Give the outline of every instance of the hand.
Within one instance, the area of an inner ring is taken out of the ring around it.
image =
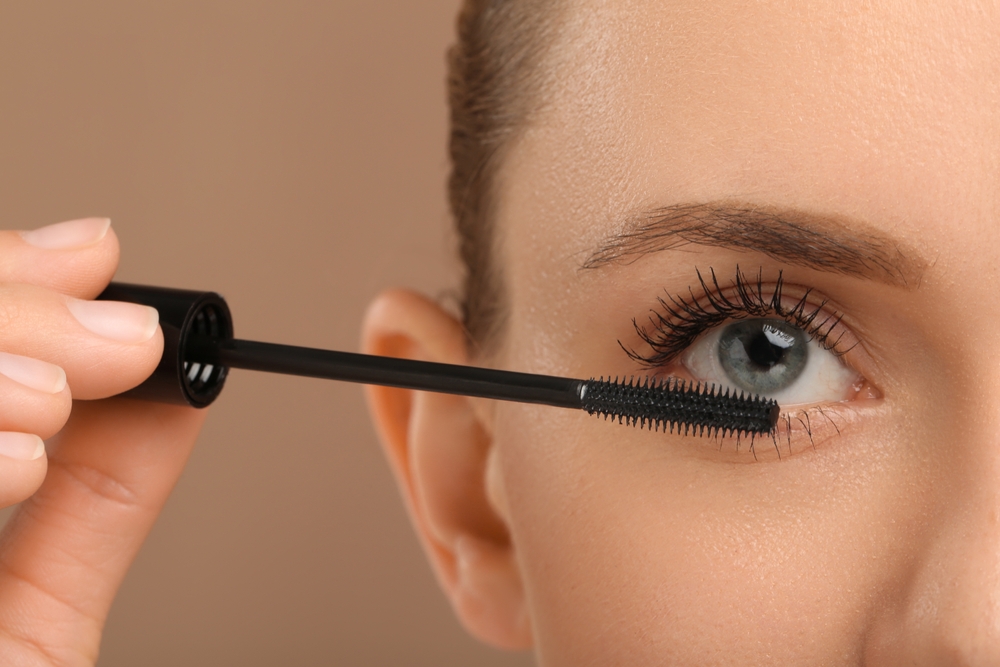
[[[201,410],[110,397],[138,384],[152,373],[160,358],[163,344],[155,310],[140,305],[90,301],[106,287],[118,264],[118,242],[107,220],[90,219],[60,224],[25,233],[0,231],[0,507],[24,501],[0,536],[0,664],[7,666],[90,666],[96,662],[104,621],[119,585],[184,466],[205,415]],[[49,438],[47,459],[40,438]]]

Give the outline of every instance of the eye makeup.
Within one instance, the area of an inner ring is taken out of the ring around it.
[[[813,299],[814,289],[797,286],[790,290],[780,270],[775,280],[765,283],[762,266],[752,280],[737,266],[731,285],[724,289],[713,267],[708,278],[696,268],[697,286],[688,287],[687,295],[662,295],[644,325],[634,318],[632,323],[640,343],[637,348],[618,341],[628,356],[645,370],[669,376],[688,375],[695,380],[738,389],[776,399],[783,407],[778,435],[785,446],[779,449],[777,437],[774,443],[778,456],[792,453],[792,430],[801,430],[815,447],[814,427],[840,432],[840,428],[830,415],[868,387],[866,380],[842,359],[860,342],[842,325],[843,314],[830,310],[827,299]]]
[[[652,311],[648,328],[633,320],[633,324],[640,339],[649,346],[651,352],[639,353],[618,341],[630,358],[649,369],[660,368],[673,361],[706,331],[732,319],[763,318],[775,315],[798,327],[810,338],[818,341],[824,348],[841,357],[851,349],[837,349],[842,337],[832,335],[844,315],[830,314],[820,318],[828,301],[824,300],[818,305],[812,306],[807,302],[813,288],[808,288],[794,305],[790,306],[783,299],[784,282],[781,270],[772,285],[765,289],[763,278],[763,268],[759,270],[755,281],[749,280],[737,265],[730,294],[720,286],[714,268],[710,268],[711,279],[707,282],[700,270],[695,269],[702,294],[696,297],[693,286],[688,288],[689,298],[670,295],[658,299],[659,308]]]

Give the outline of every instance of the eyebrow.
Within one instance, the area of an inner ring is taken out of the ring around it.
[[[918,288],[923,274],[930,263],[900,241],[859,222],[836,216],[812,214],[801,210],[715,203],[673,205],[651,209],[627,220],[622,230],[604,240],[582,265],[583,269],[595,269],[614,264],[630,264],[649,254],[682,248],[689,245],[708,246],[760,253],[787,263],[825,272],[837,273],[910,289]]]

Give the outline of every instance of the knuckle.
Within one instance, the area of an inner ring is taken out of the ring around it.
[[[41,313],[51,308],[53,304],[53,294],[50,290],[30,284],[1,284],[0,289],[0,331],[13,339],[23,338],[28,339],[36,339],[47,330],[43,327]]]
[[[16,299],[3,298],[5,294],[0,291],[0,330],[10,331],[14,327],[25,319],[24,308],[22,304]]]
[[[105,472],[93,467],[78,463],[68,462],[53,456],[49,463],[50,473],[54,470],[61,472],[85,491],[101,500],[116,504],[126,509],[138,509],[142,507],[139,501],[140,494],[129,486]]]

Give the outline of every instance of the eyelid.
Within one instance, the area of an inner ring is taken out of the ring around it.
[[[677,362],[681,355],[707,332],[732,321],[760,317],[781,317],[798,326],[808,320],[811,339],[825,339],[827,348],[864,379],[866,397],[879,399],[883,393],[877,387],[877,367],[862,340],[855,332],[856,328],[846,310],[814,288],[783,281],[780,269],[777,279],[766,282],[762,279],[763,267],[752,281],[736,266],[737,278],[730,287],[722,288],[712,268],[711,280],[707,280],[698,272],[701,292],[688,288],[689,297],[668,294],[658,299],[660,308],[651,310],[649,321],[651,328],[646,329],[633,319],[633,325],[639,337],[651,350],[651,354],[640,354],[619,341],[620,345],[629,357],[647,369],[660,372]],[[679,337],[671,327],[670,309],[680,312],[681,319],[687,318],[686,334],[698,328],[697,335]],[[699,324],[696,314],[719,315],[709,324]],[[783,312],[763,307],[778,304]],[[720,310],[729,313],[722,316]]]
[[[817,324],[828,317],[828,313],[834,314],[835,318],[830,320],[830,325],[822,327],[827,337],[832,346],[829,350],[833,353],[846,365],[860,375],[865,385],[864,392],[867,398],[882,398],[882,393],[878,386],[879,371],[861,336],[856,333],[856,324],[845,309],[841,307],[832,300],[819,294],[815,289],[792,284],[788,288],[800,298],[807,291],[813,296],[819,298],[819,302],[812,308],[821,307],[821,314],[814,320]],[[789,298],[797,303],[796,296]],[[785,298],[781,302],[785,306]],[[806,312],[811,312],[807,306]]]
[[[849,433],[859,425],[860,418],[878,404],[874,399],[880,399],[883,395],[871,381],[871,363],[866,350],[843,316],[839,318],[832,332],[833,341],[839,339],[836,346],[844,351],[836,358],[860,379],[847,399],[781,404],[779,419],[772,436],[763,436],[740,444],[738,437],[734,446],[724,448],[720,440],[718,446],[702,452],[702,456],[732,464],[742,464],[786,461],[797,455],[822,447],[833,438]],[[683,353],[657,373],[669,377],[679,377],[695,381],[705,381],[692,375],[683,361]],[[734,318],[703,333],[686,351],[690,350],[706,336],[733,322]],[[820,321],[837,310],[826,306],[821,310]],[[754,315],[740,319],[755,319]]]
[[[811,340],[821,339],[824,348],[834,353],[839,357],[843,357],[861,342],[845,322],[846,315],[843,311],[832,306],[829,299],[821,298],[817,304],[808,298],[817,293],[814,289],[790,285],[791,290],[801,289],[803,296],[808,300],[802,301],[802,297],[796,298],[790,295],[781,297],[781,306],[787,311],[798,308],[809,318],[809,335]],[[793,324],[797,323],[792,319]]]
[[[861,424],[861,417],[881,408],[882,392],[879,388],[889,376],[883,373],[865,344],[862,328],[842,306],[816,289],[798,283],[784,283],[780,269],[775,280],[763,282],[763,266],[752,281],[736,266],[736,279],[728,287],[722,288],[713,268],[709,281],[697,269],[699,289],[689,287],[687,296],[667,295],[658,299],[659,307],[650,310],[648,330],[633,319],[634,329],[640,340],[648,345],[649,354],[640,354],[619,341],[620,345],[632,360],[657,376],[691,377],[682,361],[684,353],[710,332],[737,320],[778,317],[800,327],[838,358],[840,362],[859,376],[858,382],[848,399],[782,406],[779,423],[763,450],[754,449],[752,437],[750,449],[741,451],[738,437],[735,449],[724,454],[722,446],[691,450],[716,460],[723,455],[723,460],[735,463],[757,462],[773,455],[779,460],[808,449]]]
[[[823,299],[819,305],[810,305],[809,298],[816,290],[790,285],[791,290],[801,289],[801,295],[786,296],[784,282],[765,283],[760,281],[758,288],[761,296],[751,294],[734,287],[705,292],[696,296],[692,288],[688,288],[690,297],[667,294],[658,298],[658,307],[650,309],[649,328],[640,325],[637,318],[633,320],[633,326],[640,339],[652,349],[653,354],[643,355],[627,348],[619,342],[630,358],[650,368],[664,365],[673,361],[706,332],[731,321],[761,317],[781,317],[805,329],[815,329],[821,325],[831,328],[843,318],[839,312],[830,317],[816,317],[830,301]],[[772,295],[765,300],[762,295],[765,289],[773,286]]]

